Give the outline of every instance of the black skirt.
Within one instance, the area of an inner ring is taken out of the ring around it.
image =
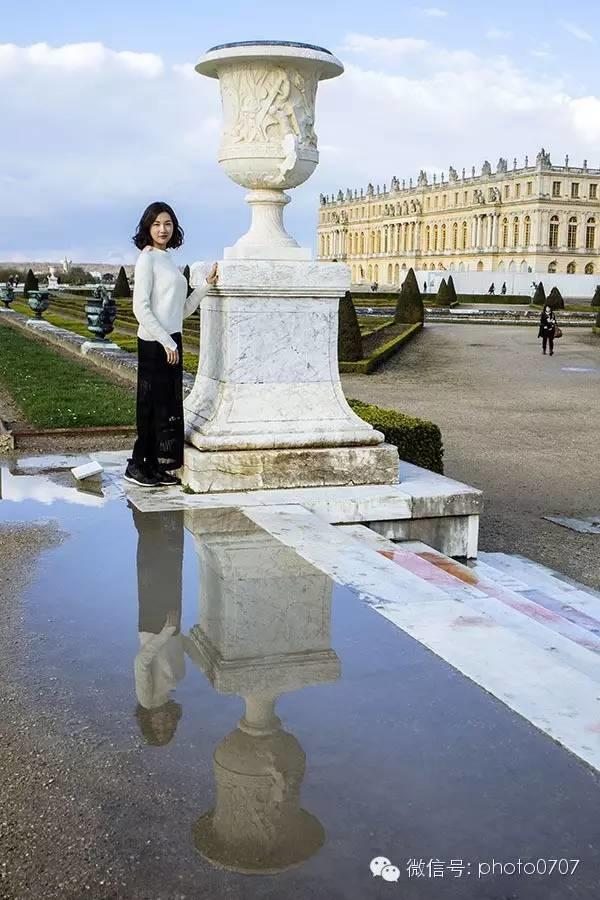
[[[182,337],[180,332],[172,335],[179,352],[179,361],[175,366],[168,363],[164,347],[158,341],[148,341],[138,338],[138,367],[136,420],[138,436],[133,449],[133,459],[140,464],[159,465],[166,469],[178,469],[183,463],[184,431],[183,412],[182,367]]]

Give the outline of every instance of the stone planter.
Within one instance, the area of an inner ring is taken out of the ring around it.
[[[251,228],[234,246],[225,250],[225,258],[286,259],[306,259],[310,257],[285,230],[283,223],[283,208],[290,200],[283,189],[296,187],[308,179],[318,163],[317,136],[314,130],[316,93],[319,81],[337,76],[343,72],[343,66],[330,52],[322,48],[294,42],[256,41],[221,45],[211,48],[196,66],[196,72],[219,79],[224,117],[219,162],[229,177],[238,184],[251,190],[246,199],[252,210]]]
[[[102,342],[106,340],[106,335],[111,333],[114,328],[114,323],[117,313],[117,307],[116,303],[109,292],[102,285],[95,290],[94,297],[88,299],[86,303],[85,310],[88,323],[88,329],[93,335],[95,341]]]
[[[48,291],[41,291],[29,291],[28,300],[28,304],[35,314],[36,319],[42,319],[42,313],[48,309],[49,305],[49,295]]]
[[[15,301],[15,295],[14,288],[10,285],[6,285],[2,292],[1,298],[4,305],[6,309],[9,309],[11,304]]]

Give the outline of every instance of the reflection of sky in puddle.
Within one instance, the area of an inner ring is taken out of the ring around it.
[[[582,373],[588,373],[600,371],[597,367],[584,367],[566,366],[562,366],[560,370],[565,372]]]
[[[106,502],[105,498],[82,488],[68,471],[58,472],[54,474],[32,475],[11,474],[8,468],[0,467],[0,499],[18,503],[29,500],[46,505],[58,502],[90,507],[101,507]]]

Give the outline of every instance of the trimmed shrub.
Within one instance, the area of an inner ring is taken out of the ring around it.
[[[195,290],[190,286],[190,269],[189,265],[186,265],[183,270],[183,274],[186,279],[187,283],[187,296],[189,297],[191,293]]]
[[[362,339],[356,311],[350,292],[346,291],[344,296],[340,301],[338,311],[338,359],[342,361],[357,361],[363,358],[363,350]]]
[[[450,297],[450,303],[457,303],[458,299],[454,284],[452,275],[450,275],[448,281],[448,289]]]
[[[558,288],[557,287],[553,287],[548,296],[546,300],[546,305],[550,306],[552,310],[560,309],[564,309],[564,300]]]
[[[533,299],[533,304],[535,305],[544,306],[546,302],[546,295],[542,280],[537,285],[535,291]]]
[[[451,297],[447,282],[444,277],[439,286],[438,291],[436,297],[436,305],[443,307],[449,307],[451,303]]]
[[[131,290],[124,267],[121,266],[118,274],[113,292],[113,297],[116,299],[130,299],[132,295]]]
[[[29,298],[29,291],[35,291],[39,290],[39,286],[38,281],[34,274],[32,269],[30,268],[27,272],[24,285],[23,294],[24,297]]]
[[[356,400],[349,399],[348,402],[355,413],[385,435],[386,442],[396,446],[401,459],[443,475],[443,448],[442,437],[439,427],[431,422],[406,415],[395,410],[382,408]]]
[[[424,323],[424,308],[419,288],[413,268],[411,266],[404,280],[397,300],[394,321],[410,324]]]
[[[599,283],[596,287],[591,303],[592,306],[600,306],[600,285]]]

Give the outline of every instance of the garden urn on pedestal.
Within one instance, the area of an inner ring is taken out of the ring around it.
[[[249,230],[223,252],[217,287],[202,302],[200,361],[195,386],[185,402],[187,442],[183,479],[196,491],[397,482],[398,458],[396,449],[383,444],[383,436],[351,411],[343,394],[338,374],[337,341],[338,302],[350,285],[350,268],[343,263],[314,262],[309,248],[301,247],[285,230],[282,211],[291,198],[284,192],[307,181],[318,163],[315,104],[318,82],[341,74],[343,66],[327,49],[292,42],[261,41],[215,46],[198,63],[196,71],[220,81],[224,120],[219,161],[227,175],[250,192],[245,196],[253,214]],[[190,274],[192,285],[203,281],[204,265],[195,263]]]

